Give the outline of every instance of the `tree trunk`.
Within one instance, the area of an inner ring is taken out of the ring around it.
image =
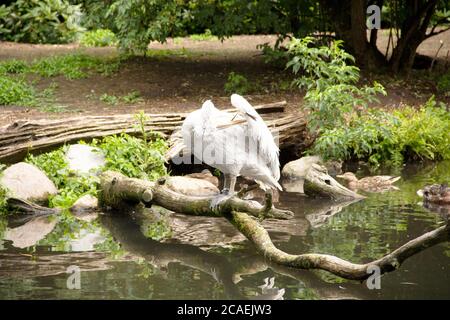
[[[438,0],[431,0],[426,2],[420,7],[418,3],[420,1],[415,1],[412,6],[407,8],[411,9],[407,11],[408,16],[402,26],[401,31],[401,36],[396,46],[393,51],[390,61],[389,61],[391,70],[395,72],[409,72],[414,64],[414,60],[418,46],[426,39],[426,32],[432,16],[435,11]]]
[[[358,65],[364,68],[373,69],[385,66],[389,66],[392,71],[396,73],[401,72],[408,72],[413,66],[416,53],[418,47],[427,37],[426,32],[437,6],[438,0],[417,0],[404,3],[406,16],[402,23],[400,36],[389,61],[379,50],[376,45],[377,37],[377,30],[372,30],[370,34],[370,41],[367,40],[367,36],[366,21],[365,22],[367,1],[363,0],[322,0],[320,3],[327,13],[329,18],[334,24],[337,39],[343,39],[346,50],[354,56]],[[375,3],[381,8],[383,4],[383,0],[379,0]]]
[[[330,1],[322,0],[321,4],[325,9],[328,14],[329,19],[334,22],[336,38],[343,40],[345,49],[355,57],[357,64],[363,68],[371,69],[375,69],[386,65],[386,60],[384,56],[372,42],[376,40],[375,33],[371,36],[372,44],[367,40],[366,13],[366,1],[362,0],[338,0]]]

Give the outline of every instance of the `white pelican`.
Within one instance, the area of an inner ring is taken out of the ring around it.
[[[184,143],[188,150],[205,163],[222,171],[225,177],[223,193],[234,193],[236,178],[241,175],[255,180],[263,190],[267,191],[272,188],[282,190],[278,181],[280,177],[279,150],[269,129],[260,116],[245,98],[234,93],[231,97],[231,103],[239,111],[235,115],[218,110],[210,100],[203,103],[202,108],[189,114],[183,123],[181,131]]]

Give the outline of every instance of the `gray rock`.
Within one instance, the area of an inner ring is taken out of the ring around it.
[[[311,168],[313,164],[321,163],[321,158],[318,156],[307,156],[287,163],[283,168],[281,173],[283,179],[282,184],[285,191],[289,192],[304,193],[304,183],[308,172]]]
[[[94,220],[98,217],[98,199],[91,195],[87,194],[79,198],[73,205],[70,209],[71,213],[77,218],[85,221],[90,222]]]
[[[199,173],[193,173],[185,175],[187,177],[205,180],[211,183],[217,187],[219,186],[219,179],[215,176],[207,169],[206,169]]]
[[[0,178],[0,185],[9,191],[12,196],[38,203],[46,204],[50,195],[56,195],[58,191],[52,181],[39,169],[35,166],[24,162],[20,162],[11,166],[4,170]]]
[[[192,196],[210,196],[219,194],[219,189],[213,184],[206,180],[193,178],[182,176],[172,176],[167,178],[166,182],[166,186],[174,191],[178,192],[185,195]]]
[[[288,179],[295,180],[300,179],[304,179],[307,173],[313,164],[321,163],[321,158],[317,156],[306,156],[294,161],[289,162],[283,167],[282,172],[282,177]]]
[[[101,150],[101,149],[82,144],[76,144],[69,147],[66,153],[66,161],[68,164],[68,168],[80,174],[87,174],[93,171],[98,171],[101,167],[105,165],[105,159],[104,155]]]
[[[294,192],[304,194],[306,189],[311,193],[317,195],[321,195],[337,199],[362,199],[364,197],[346,188],[329,175],[326,167],[322,165],[320,157],[314,156],[309,156],[290,162],[283,167],[282,174],[283,179],[282,183],[284,190],[290,192]]]

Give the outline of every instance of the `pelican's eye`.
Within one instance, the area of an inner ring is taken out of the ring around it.
[[[331,181],[328,179],[326,179],[325,182],[327,185],[331,185]]]

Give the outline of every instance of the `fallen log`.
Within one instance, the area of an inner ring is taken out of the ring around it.
[[[427,248],[450,239],[450,225],[447,224],[410,241],[382,258],[365,264],[356,264],[331,255],[310,253],[297,255],[289,254],[277,248],[273,243],[268,233],[253,216],[262,217],[289,218],[288,212],[273,208],[269,198],[264,205],[251,201],[245,201],[233,196],[225,198],[217,203],[217,197],[195,197],[179,194],[164,186],[164,180],[160,180],[156,183],[150,183],[141,180],[128,178],[116,172],[109,171],[102,174],[100,178],[99,195],[99,203],[105,208],[120,208],[121,203],[128,200],[127,194],[132,194],[130,202],[135,203],[140,194],[144,194],[143,190],[152,195],[150,201],[142,200],[148,206],[155,204],[170,210],[189,215],[199,215],[215,217],[224,217],[255,245],[256,249],[270,262],[297,269],[322,269],[344,278],[354,280],[364,280],[371,276],[375,267],[379,268],[380,274],[396,270],[406,259]]]
[[[129,178],[117,172],[111,171],[106,171],[100,175],[99,198],[99,206],[106,208],[109,207],[120,207],[121,202],[126,202],[130,204],[137,203],[138,200],[146,205],[157,204],[171,211],[184,213],[192,215],[218,217],[223,216],[221,207],[226,207],[230,210],[237,210],[245,212],[255,217],[286,219],[293,215],[290,211],[278,209],[273,206],[271,197],[267,195],[264,206],[255,201],[249,201],[243,200],[237,197],[229,197],[221,203],[215,203],[217,197],[207,197],[187,196],[176,192],[165,186],[165,179],[161,178],[155,183],[133,178]]]
[[[29,152],[44,152],[64,144],[76,142],[80,140],[89,141],[93,139],[116,134],[125,133],[133,135],[141,134],[136,128],[136,120],[134,115],[114,115],[112,116],[92,116],[76,117],[54,120],[21,120],[0,128],[0,161],[6,163],[21,161]],[[280,148],[285,148],[302,142],[306,136],[306,120],[302,117],[283,114],[286,101],[255,106],[263,116],[269,127],[274,131],[279,132]],[[147,114],[148,118],[144,122],[145,131],[167,138],[181,125],[188,113],[174,113],[172,114]],[[226,111],[231,112],[236,109],[227,109]]]

